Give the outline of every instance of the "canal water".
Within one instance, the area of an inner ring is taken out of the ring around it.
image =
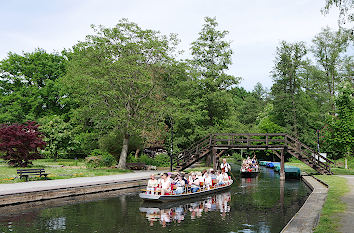
[[[142,232],[206,232],[210,233],[233,232],[279,232],[300,208],[305,201],[310,192],[309,188],[302,182],[298,180],[288,180],[284,182],[279,182],[279,175],[270,169],[262,168],[261,172],[257,178],[240,178],[237,172],[239,168],[234,166],[236,181],[230,190],[224,192],[195,199],[186,200],[182,202],[159,204],[145,203],[139,199],[137,190],[113,192],[38,202],[7,207],[0,207],[0,232],[64,232],[85,233]]]

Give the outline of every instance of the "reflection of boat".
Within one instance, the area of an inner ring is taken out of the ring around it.
[[[139,209],[141,213],[146,215],[146,218],[150,225],[151,226],[155,225],[153,224],[159,221],[163,228],[169,223],[174,222],[180,223],[189,215],[190,218],[193,219],[202,217],[202,214],[208,212],[219,211],[222,218],[226,218],[226,213],[230,212],[231,207],[230,207],[229,203],[231,199],[231,192],[223,192],[223,193],[206,196],[201,199],[197,200],[184,200],[180,202],[170,202],[166,203],[162,202],[144,202]]]
[[[200,190],[202,191],[184,193],[180,194],[166,195],[159,195],[151,194],[144,192],[140,193],[138,196],[144,200],[149,201],[165,202],[170,201],[175,201],[192,198],[207,195],[213,193],[219,192],[230,188],[233,182],[232,179],[229,184],[215,187],[208,189]]]

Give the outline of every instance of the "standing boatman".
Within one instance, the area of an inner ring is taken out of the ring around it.
[[[229,174],[230,170],[231,172],[231,167],[229,163],[228,164],[226,160],[224,157],[223,161],[220,166],[221,170],[228,174]]]

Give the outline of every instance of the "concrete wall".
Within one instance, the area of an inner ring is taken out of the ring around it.
[[[323,205],[326,199],[328,191],[328,186],[314,177],[305,175],[301,177],[305,183],[312,191],[305,203],[284,228],[281,232],[284,233],[306,233],[313,232],[313,229],[317,226]]]
[[[67,188],[63,188],[47,190],[31,192],[20,193],[16,194],[0,195],[0,206],[12,205],[15,204],[45,200],[66,197],[80,195],[110,191],[124,189],[138,187],[146,184],[147,179],[138,179],[140,180],[125,181],[108,183],[83,186]]]

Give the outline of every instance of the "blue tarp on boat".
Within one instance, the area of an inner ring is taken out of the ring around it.
[[[291,177],[300,178],[301,172],[300,168],[288,165],[285,165],[284,168],[285,174],[287,177]],[[280,172],[280,164],[276,164],[274,167],[274,169],[276,172]]]
[[[265,165],[271,161],[259,161],[259,165],[262,166],[267,166]]]
[[[267,166],[265,167],[274,168],[275,165],[280,164],[279,162],[269,162],[265,165]]]

